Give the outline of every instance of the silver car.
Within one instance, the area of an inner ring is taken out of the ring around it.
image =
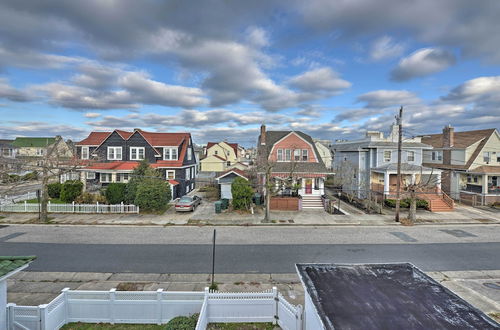
[[[179,212],[189,211],[193,211],[195,210],[197,206],[201,204],[201,198],[197,196],[183,196],[176,202],[175,206],[175,210]]]

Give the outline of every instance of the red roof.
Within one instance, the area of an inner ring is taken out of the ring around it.
[[[248,176],[245,172],[239,169],[235,168],[228,170],[224,172],[215,179],[218,179],[232,172],[233,172],[247,179],[247,181],[249,177]]]
[[[138,162],[117,161],[115,162],[102,163],[98,163],[92,164],[92,165],[85,168],[85,169],[92,170],[120,170],[124,171],[127,170],[131,171],[132,170],[140,163]]]
[[[97,146],[101,144],[112,132],[91,132],[88,137],[81,141],[76,143],[76,145],[82,145]]]
[[[171,180],[173,179],[167,181],[172,185],[174,185],[174,186],[179,184],[179,182],[175,180]]]
[[[223,142],[227,144],[235,151],[235,154],[237,157],[238,153],[238,144],[236,143],[231,143],[224,141]],[[208,142],[207,145],[207,149],[208,149],[213,146],[220,143],[216,142]]]
[[[180,158],[177,160],[164,160],[158,161],[155,163],[149,165],[153,168],[172,167],[177,167],[182,166],[183,163],[182,158],[178,157]],[[181,153],[182,155],[182,150]]]
[[[140,130],[137,130],[145,139],[149,143],[154,147],[159,146],[179,146],[183,140],[190,137],[190,133],[168,133],[148,132]],[[99,145],[103,143],[113,132],[95,132],[91,132],[87,138],[81,141],[76,143],[76,145]],[[127,140],[136,132],[129,132],[117,129],[114,132],[117,132],[123,139]]]

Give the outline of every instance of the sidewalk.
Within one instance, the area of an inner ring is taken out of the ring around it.
[[[204,202],[193,212],[178,212],[172,207],[161,215],[139,214],[50,214],[52,224],[106,225],[243,225],[263,226],[276,225],[336,226],[341,225],[367,226],[400,225],[394,221],[394,213],[389,211],[389,214],[365,214],[361,212],[352,213],[353,207],[346,204],[340,208],[348,214],[344,215],[333,215],[320,210],[286,211],[272,211],[270,223],[263,223],[264,215],[262,209],[256,209],[255,214],[235,212],[225,212],[216,214],[212,203]],[[441,212],[435,213],[424,210],[417,210],[417,225],[448,224],[454,225],[459,224],[500,224],[500,211],[475,208],[467,206],[458,206],[454,212]],[[10,213],[1,215],[6,218],[0,218],[0,223],[37,223],[37,214],[29,213]],[[403,210],[400,216],[405,217],[408,210]]]
[[[109,290],[114,287],[124,290],[147,291],[162,288],[167,291],[201,291],[210,284],[210,276],[206,274],[148,274],[126,273],[86,273],[64,272],[35,272],[25,271],[17,274],[8,280],[8,301],[20,305],[35,305],[47,303],[58,295],[63,288],[67,287],[80,290]],[[500,282],[500,270],[489,270],[487,271],[466,271],[428,272],[429,275],[473,305],[488,314],[500,315],[500,291],[494,287]],[[216,274],[215,279],[219,286],[220,291],[242,292],[261,291],[276,286],[286,299],[294,304],[304,304],[304,291],[297,274]]]

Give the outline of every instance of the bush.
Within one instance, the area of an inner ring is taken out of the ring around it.
[[[60,198],[61,191],[62,187],[62,184],[58,182],[54,182],[56,183],[48,184],[47,186],[49,198]]]
[[[126,188],[124,201],[129,204],[134,204],[137,192],[137,188],[140,183],[146,179],[145,176],[158,176],[158,173],[150,168],[150,167],[146,160],[142,160],[139,164],[133,171],[131,175],[131,179],[129,181],[126,185]]]
[[[120,203],[125,201],[127,184],[123,183],[110,183],[107,187],[105,192],[105,196],[109,204],[120,204]]]
[[[196,327],[197,321],[199,316],[198,314],[194,314],[188,317],[186,316],[180,316],[172,318],[167,324],[165,328],[165,330],[194,330]]]
[[[20,181],[21,177],[20,176],[15,174],[10,174],[12,175],[8,175],[8,182],[15,182]]]
[[[427,208],[429,203],[425,200],[417,199],[416,204],[417,208]],[[400,207],[403,208],[408,208],[410,207],[411,199],[407,198],[405,199],[400,200]],[[396,206],[396,200],[392,199],[385,199],[384,202],[385,205],[391,208],[395,208]]]
[[[417,208],[427,209],[428,207],[428,201],[424,200],[418,199],[416,204]]]
[[[83,184],[82,182],[77,180],[72,180],[74,181],[66,181],[63,185],[62,183],[62,188],[60,194],[60,199],[64,202],[69,203],[74,202],[76,198],[82,194]]]
[[[145,180],[137,185],[136,196],[134,203],[135,205],[139,206],[142,211],[153,212],[159,212],[165,210],[167,205],[171,198],[171,191],[169,183],[160,179],[152,179],[148,180]]]
[[[233,199],[232,204],[233,208],[237,210],[248,210],[252,202],[252,198],[254,193],[252,188],[247,180],[240,177],[238,177],[233,180],[231,187],[231,191]]]
[[[33,171],[33,172],[28,173],[22,176],[21,180],[26,181],[33,180],[37,180],[38,178],[38,173],[37,171]]]

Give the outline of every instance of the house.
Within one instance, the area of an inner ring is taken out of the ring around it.
[[[131,174],[140,161],[145,160],[149,163],[151,167],[159,169],[164,179],[169,181],[174,188],[173,198],[181,197],[194,189],[195,181],[197,174],[197,162],[190,133],[168,133],[148,132],[138,129],[131,132],[118,130],[110,132],[91,132],[87,138],[75,144],[77,149],[77,157],[83,162],[92,160],[92,164],[82,168],[82,180],[87,190],[91,190],[107,185],[112,182],[128,182]]]
[[[15,168],[16,158],[17,149],[13,145],[14,140],[0,139],[0,171],[5,172],[11,173],[9,172],[15,172]]]
[[[232,199],[232,189],[231,191],[232,184],[235,178],[240,177],[248,181],[249,179],[248,175],[243,171],[237,168],[233,168],[223,173],[216,178],[218,184],[220,189],[220,194],[221,198]]]
[[[222,142],[208,142],[206,148],[205,152],[205,156],[200,162],[200,167],[201,171],[206,172],[222,172],[234,165],[239,159],[238,144],[234,143],[229,143],[224,141]]]
[[[22,270],[26,268],[36,257],[32,256],[0,256],[0,330],[7,330],[7,279]]]
[[[331,170],[332,168],[333,170],[333,157],[331,147],[332,143],[328,140],[323,140],[315,139],[313,140],[321,158],[327,169]]]
[[[304,313],[304,330],[339,329],[383,329],[387,330],[414,329],[497,329],[499,324],[410,263],[396,263],[394,264],[297,264],[296,268],[304,289],[305,300]]]
[[[299,131],[266,131],[265,125],[262,125],[258,141],[258,154],[257,158],[258,178],[260,185],[265,192],[266,176],[269,172],[270,178],[274,183],[278,194],[287,195],[291,187],[296,187],[298,194],[302,196],[304,209],[310,204],[315,208],[322,208],[321,197],[324,193],[324,182],[328,174],[332,174],[326,168],[320,156],[313,139],[308,135]]]
[[[431,145],[434,149],[425,151],[423,162],[425,166],[443,170],[442,189],[454,199],[470,203],[474,205],[486,205],[496,202],[500,202],[500,135],[497,129],[489,129],[455,132],[453,127],[447,125],[441,134],[431,134],[422,136],[422,142]]]
[[[363,139],[350,141],[336,142],[332,147],[334,151],[334,166],[337,181],[342,187],[342,191],[353,194],[359,198],[366,198],[373,194],[378,198],[395,198],[397,185],[398,131],[398,125],[392,125],[389,136],[385,137],[383,132],[373,131],[368,131]],[[432,201],[433,211],[450,211],[453,207],[452,202],[441,194],[441,170],[434,168],[423,166],[422,161],[424,151],[431,150],[433,146],[423,143],[421,137],[405,138],[402,144],[402,161],[401,168],[402,180],[401,185],[402,189],[410,183],[425,183],[426,187],[419,196]]]

